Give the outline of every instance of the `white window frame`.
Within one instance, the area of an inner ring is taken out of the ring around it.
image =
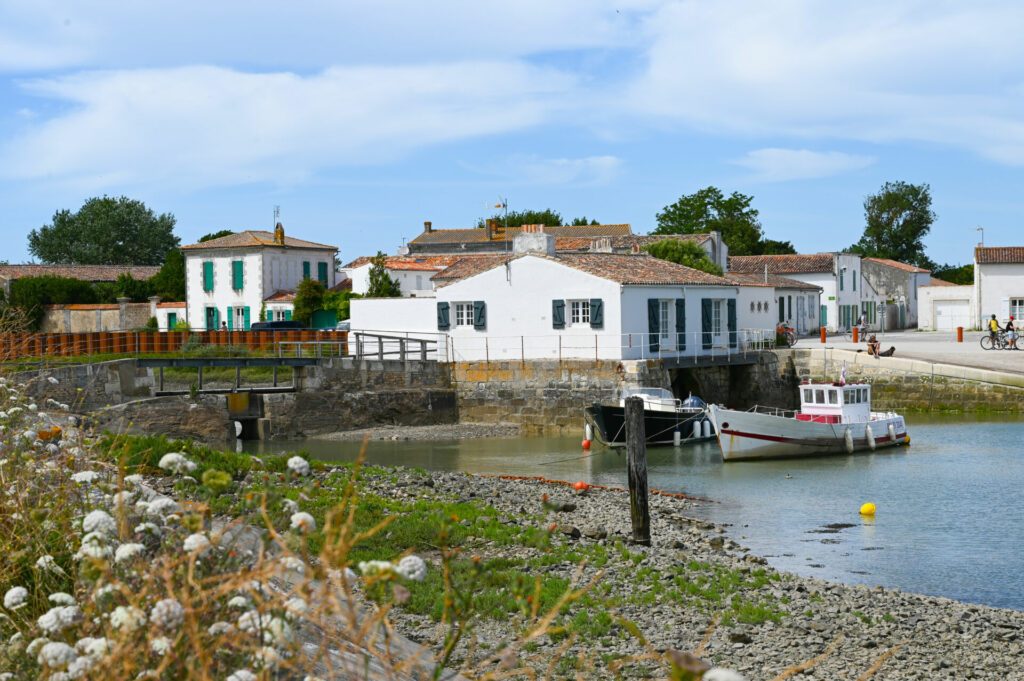
[[[591,316],[590,300],[579,299],[581,300],[568,300],[570,312],[569,326],[590,326]]]
[[[712,336],[716,345],[721,345],[723,342],[723,321],[722,317],[723,299],[712,299],[712,324],[711,326]]]
[[[473,313],[473,302],[457,302],[452,304],[455,312],[454,317],[454,327],[468,327],[472,328],[474,326]]]
[[[659,333],[661,341],[668,341],[671,337],[670,331],[671,315],[671,301],[666,299],[661,299],[659,302]]]
[[[1015,317],[1015,320],[1019,320],[1024,314],[1024,296],[1019,298],[1009,298],[1009,314]]]
[[[232,313],[234,317],[234,330],[244,330],[244,310],[245,310],[244,306],[235,306]]]

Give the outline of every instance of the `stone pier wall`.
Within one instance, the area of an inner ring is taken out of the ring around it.
[[[872,384],[873,407],[880,410],[923,410],[941,412],[989,412],[1024,413],[1024,375],[925,362],[903,358],[871,358],[867,354],[838,350],[793,350],[779,351],[780,366],[789,363],[799,380],[837,380],[845,364],[848,382],[863,380]]]
[[[466,422],[506,422],[520,425],[524,434],[541,435],[574,435],[583,431],[583,409],[593,403],[615,399],[624,386],[640,386],[671,387],[669,374],[657,361],[551,361],[458,362],[451,365],[451,374],[458,402],[459,419]]]

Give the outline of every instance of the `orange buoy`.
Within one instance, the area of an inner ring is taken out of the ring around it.
[[[588,439],[584,439],[582,442],[582,446],[583,450],[590,450],[591,446],[591,441]]]
[[[578,481],[573,484],[573,489],[579,492],[585,491],[590,487],[587,483],[583,481]]]

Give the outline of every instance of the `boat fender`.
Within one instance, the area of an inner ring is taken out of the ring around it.
[[[677,447],[681,446],[682,435],[680,430],[676,429],[673,434],[673,445]]]
[[[852,430],[850,428],[846,428],[844,435],[845,448],[848,453],[852,454],[854,451],[854,446]]]
[[[709,420],[704,420],[702,423],[702,433],[704,438],[710,438],[712,435],[712,428],[711,424]]]
[[[692,431],[692,437],[698,440],[701,436],[701,420],[697,420],[693,422]]]
[[[866,436],[867,444],[870,450],[874,451],[876,448],[876,441],[872,430],[870,425],[867,425],[865,430]]]
[[[592,427],[588,421],[585,425],[585,430],[584,439],[593,441],[593,431]]]
[[[888,426],[888,432],[889,438],[891,443],[896,443],[896,435],[895,426],[892,422]]]

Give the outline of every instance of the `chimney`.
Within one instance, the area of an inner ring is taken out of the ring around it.
[[[430,221],[424,221],[423,226],[424,224],[424,232],[427,233],[431,233],[432,231],[432,222]]]
[[[613,253],[612,242],[610,237],[603,237],[595,239],[591,242],[590,251],[596,253]]]
[[[277,222],[275,227],[274,236],[274,241],[276,245],[285,246],[285,234],[283,226],[281,222]]]
[[[630,250],[631,254],[632,254],[636,255],[641,253],[641,248],[639,244],[637,243],[633,243]]]
[[[529,253],[534,253],[548,255],[555,255],[555,237],[544,232],[544,225],[523,225],[521,231],[513,238],[513,253],[517,255]]]
[[[495,225],[496,221],[493,219],[486,219],[486,238],[489,240],[493,239],[495,232]]]

